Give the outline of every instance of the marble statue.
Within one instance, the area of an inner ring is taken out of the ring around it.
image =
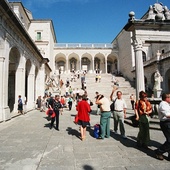
[[[154,79],[155,83],[154,81],[154,86],[153,90],[162,90],[161,87],[161,82],[163,82],[163,79],[158,70],[157,69],[154,75]]]

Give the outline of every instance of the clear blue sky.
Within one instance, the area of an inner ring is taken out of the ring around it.
[[[122,29],[129,19],[128,15],[130,11],[135,11],[135,18],[139,19],[146,13],[150,6],[157,2],[156,0],[20,0],[26,8],[32,12],[34,19],[51,19],[53,22],[56,35],[58,43],[111,43],[112,41]],[[158,2],[162,3],[170,9],[170,0],[158,0]]]

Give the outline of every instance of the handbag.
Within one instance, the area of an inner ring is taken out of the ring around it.
[[[79,119],[78,118],[78,114],[77,114],[74,119],[74,123],[77,124]]]
[[[55,116],[55,111],[54,113],[53,109],[49,108],[48,109],[46,112],[48,122],[49,120],[50,122],[51,118],[54,118]]]

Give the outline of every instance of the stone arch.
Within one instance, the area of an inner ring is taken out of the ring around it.
[[[75,71],[79,70],[79,55],[75,53],[71,53],[68,58],[69,63],[68,67],[71,72],[74,70]]]
[[[107,60],[107,73],[111,73],[118,74],[119,72],[118,58],[117,55],[116,55],[112,53],[108,55]]]
[[[103,54],[101,53],[97,53],[94,58],[94,69],[96,72],[97,73],[102,72],[106,72],[104,71],[105,69],[105,58]]]
[[[66,70],[67,69],[66,66],[66,58],[65,54],[61,53],[60,53],[56,55],[55,58],[55,71],[54,72],[59,74],[63,74]]]
[[[16,94],[16,86],[17,88],[16,84],[17,80],[16,82],[16,72],[18,68],[20,60],[20,52],[17,47],[12,47],[9,53],[9,64],[8,81],[8,105],[11,113],[14,109],[14,104],[16,103],[15,98],[16,100],[17,96],[15,96],[20,94]]]

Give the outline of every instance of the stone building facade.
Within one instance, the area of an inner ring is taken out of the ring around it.
[[[167,6],[162,6],[164,5],[160,3],[156,3],[150,6],[149,9],[144,16],[140,19],[135,19],[135,12],[129,12],[129,18],[128,22],[112,42],[114,44],[118,44],[118,49],[119,67],[124,77],[125,77],[135,85],[136,89],[136,93],[138,96],[139,91],[144,90],[151,94],[153,93],[154,79],[154,75],[157,69],[163,77],[163,81],[161,84],[162,92],[166,92],[170,91],[170,68],[169,64],[170,60],[170,16],[170,12]]]
[[[0,121],[8,120],[12,117],[17,113],[18,101],[18,95],[22,95],[23,102],[27,102],[27,110],[35,109],[35,100],[37,95],[44,93],[45,84],[44,83],[45,79],[45,75],[50,75],[51,69],[47,63],[48,59],[44,58],[37,47],[32,40],[30,36],[27,31],[30,23],[30,19],[21,3],[8,5],[10,4],[6,1],[2,0],[0,7],[0,69],[0,104]]]
[[[161,4],[157,3],[149,7],[149,9],[141,19],[135,19],[134,11],[130,13],[128,22],[120,32],[110,44],[80,44],[76,43],[68,44],[61,44],[57,42],[52,20],[34,19],[31,12],[24,7],[21,2],[12,2],[10,3],[5,0],[1,0],[0,13],[0,79],[2,80],[0,83],[0,95],[2,96],[0,99],[0,121],[8,120],[17,113],[17,105],[18,95],[20,95],[27,100],[27,109],[35,109],[35,100],[39,95],[43,95],[46,88],[46,83],[49,78],[55,75],[62,74],[69,74],[72,70],[77,71],[86,71],[89,73],[94,74],[96,70],[100,70],[100,73],[120,73],[132,83],[137,88],[136,95],[141,90],[145,90],[152,93],[154,82],[154,73],[158,70],[163,77],[163,81],[161,85],[163,91],[170,91],[170,49],[170,13],[168,7],[164,6]]]

